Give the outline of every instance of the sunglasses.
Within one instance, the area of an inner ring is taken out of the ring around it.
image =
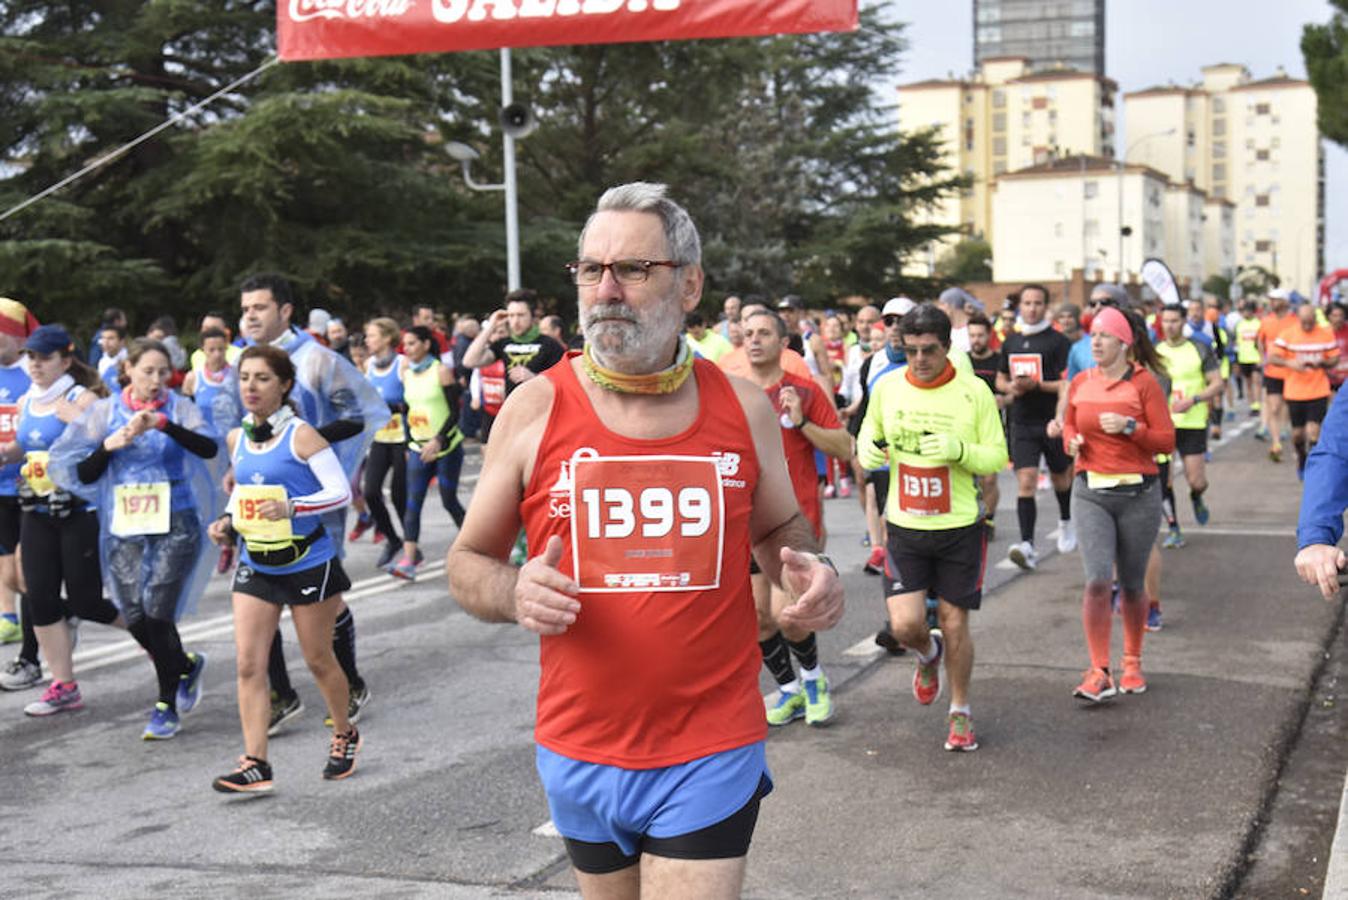
[[[902,316],[895,314],[887,315],[882,317],[883,324],[887,327],[893,327],[899,324],[902,320]]]

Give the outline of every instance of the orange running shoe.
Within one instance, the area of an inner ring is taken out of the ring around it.
[[[1127,694],[1137,694],[1144,693],[1147,689],[1147,684],[1141,669],[1140,658],[1129,656],[1124,658],[1123,672],[1118,685],[1120,692]]]
[[[933,629],[930,634],[930,638],[935,647],[935,654],[930,661],[924,664],[919,660],[916,665],[912,688],[915,699],[922,705],[929,705],[939,697],[941,691],[940,666],[944,650],[943,636],[939,630]]]
[[[947,751],[970,752],[978,749],[978,744],[970,716],[966,713],[960,712],[952,712],[949,716],[949,732],[944,747]]]
[[[1075,688],[1073,695],[1079,698],[1098,703],[1115,696],[1117,692],[1113,679],[1105,669],[1091,668],[1084,673],[1082,682]]]

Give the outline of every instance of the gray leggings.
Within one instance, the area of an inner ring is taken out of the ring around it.
[[[1143,588],[1147,562],[1158,531],[1161,514],[1161,493],[1159,479],[1154,479],[1140,494],[1130,495],[1116,491],[1098,491],[1087,488],[1084,477],[1078,477],[1073,488],[1071,505],[1087,581],[1110,583],[1116,574],[1121,590],[1139,593]]]

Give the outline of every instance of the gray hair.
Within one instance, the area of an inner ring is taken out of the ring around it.
[[[669,257],[682,265],[701,265],[701,243],[696,227],[685,209],[666,196],[667,185],[647,182],[633,182],[610,188],[603,193],[581,233],[578,243],[578,255],[583,255],[585,236],[590,224],[598,213],[608,211],[629,211],[653,213],[661,219]]]

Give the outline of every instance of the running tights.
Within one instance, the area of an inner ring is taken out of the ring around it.
[[[458,483],[464,457],[463,447],[462,443],[453,450],[429,463],[423,462],[416,451],[408,452],[407,459],[408,499],[403,521],[405,539],[414,542],[419,541],[422,508],[432,477],[437,480],[441,502],[457,526],[462,526],[465,510],[457,496]]]
[[[34,625],[41,627],[55,624],[68,616],[74,616],[103,624],[112,624],[119,616],[118,608],[104,597],[99,554],[99,522],[93,511],[77,510],[61,519],[42,512],[30,511],[23,513],[21,533],[22,562],[28,600]],[[64,583],[65,599],[61,596]]]
[[[1092,667],[1106,670],[1110,669],[1111,633],[1113,614],[1111,608],[1111,583],[1107,581],[1087,581],[1083,599],[1083,625]],[[1123,656],[1140,659],[1148,610],[1145,592],[1140,590],[1121,590],[1121,613],[1124,625]]]
[[[151,657],[157,676],[159,696],[158,701],[176,709],[176,692],[181,676],[187,674],[192,664],[183,649],[174,621],[156,618],[143,617],[128,625],[128,629],[132,635]]]
[[[394,508],[400,521],[404,516],[407,502],[407,480],[406,445],[401,443],[385,443],[375,442],[371,446],[365,465],[362,493],[374,522],[376,531],[389,541],[395,543],[399,540],[383,498],[383,485],[388,473],[392,472],[390,491]]]

